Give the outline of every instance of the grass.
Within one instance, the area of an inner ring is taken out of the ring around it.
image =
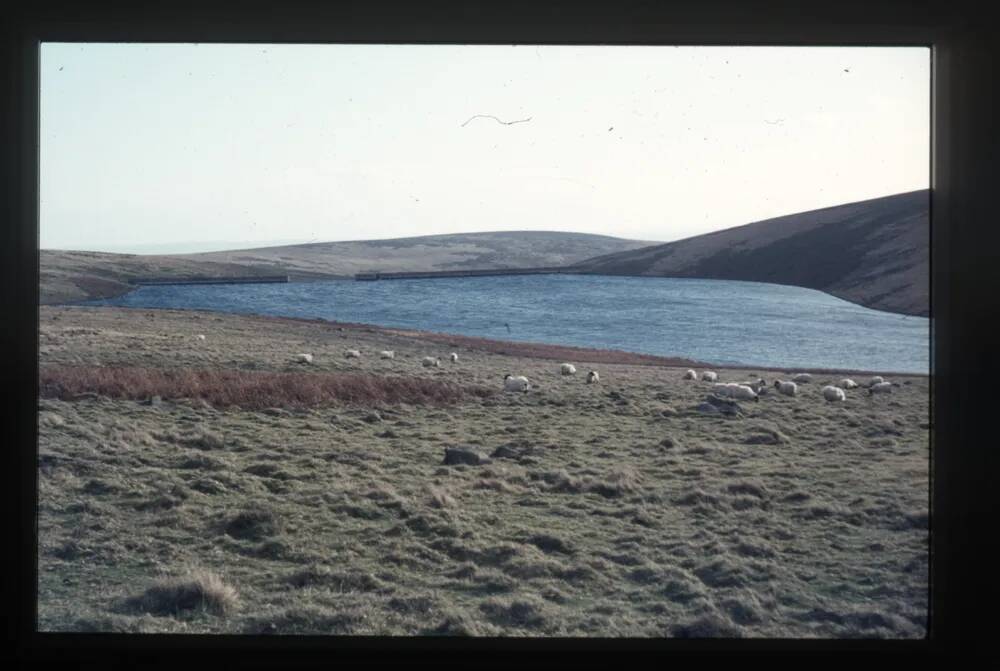
[[[150,587],[142,594],[127,600],[126,605],[129,610],[157,615],[173,615],[183,611],[200,610],[218,615],[230,614],[238,604],[238,596],[235,588],[227,584],[215,573],[200,569],[192,569],[179,577],[162,579]]]
[[[304,408],[326,405],[371,405],[376,404],[447,405],[473,398],[485,398],[497,394],[494,390],[479,386],[465,386],[450,382],[414,377],[350,373],[290,373],[212,369],[166,369],[142,367],[65,366],[42,366],[40,370],[40,394],[43,399],[76,400],[89,393],[117,399],[142,400],[157,396],[166,399],[200,399],[217,407],[237,406],[246,410],[262,410],[273,407]]]

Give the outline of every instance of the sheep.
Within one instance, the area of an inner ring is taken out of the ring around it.
[[[361,355],[360,351],[356,350],[348,350],[345,355],[348,358],[359,358],[362,356]]]
[[[796,383],[807,383],[811,381],[813,375],[806,373],[802,373],[795,375],[791,380]]]
[[[762,378],[758,378],[760,379],[749,381],[744,381],[736,382],[735,384],[744,386],[748,387],[752,390],[757,394],[760,394],[761,390],[767,386],[767,382]]]
[[[853,389],[859,386],[856,382],[849,378],[845,378],[840,381],[837,386],[843,389]]]
[[[714,393],[724,396],[728,395],[729,383],[715,383],[711,386]]]
[[[776,380],[774,385],[780,393],[790,396],[795,396],[797,392],[797,384],[792,381],[788,381]]]
[[[563,363],[560,367],[561,375],[570,375],[575,374],[576,370],[572,364],[567,363]]]
[[[885,382],[883,376],[874,376],[868,381],[867,387],[871,388],[876,385],[881,384]]]
[[[379,353],[381,358],[384,359],[394,359],[395,355],[394,351],[390,351],[386,350],[388,351],[382,351]]]
[[[301,353],[297,355],[297,361],[301,363],[311,364],[313,362],[313,358],[312,354],[306,353]]]
[[[458,359],[458,354],[454,352],[453,351],[450,355],[450,359],[452,363],[457,363]]]
[[[586,383],[589,384],[599,383],[599,374],[595,371],[589,371],[586,379]]]
[[[683,379],[688,380],[696,380],[698,377],[696,370],[689,369],[684,373]]]
[[[734,398],[741,400],[750,400],[759,401],[757,390],[743,383],[717,383],[713,385],[713,392],[720,396]]]
[[[504,387],[505,391],[520,391],[527,392],[530,388],[530,384],[527,378],[523,376],[513,376],[507,373],[504,378]]]
[[[197,334],[195,337],[196,339],[200,341],[204,341],[206,340],[206,336],[202,334]]]
[[[427,356],[422,359],[422,365],[425,367],[440,367],[440,358]]]
[[[868,391],[870,396],[876,393],[891,393],[894,384],[887,382],[881,382],[873,385],[869,387]]]
[[[710,371],[705,371],[702,375],[702,380],[704,381],[715,382],[718,377],[716,372]]]
[[[846,401],[846,395],[844,390],[835,386],[828,385],[822,388],[822,393],[825,399],[830,402],[839,401]]]

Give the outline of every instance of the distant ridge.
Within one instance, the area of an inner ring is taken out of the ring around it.
[[[580,272],[597,274],[739,280],[772,283],[816,289],[869,308],[917,316],[929,316],[929,190],[919,190],[769,219],[664,244],[598,256],[575,265]]]
[[[372,271],[415,272],[502,269],[568,266],[598,255],[646,247],[652,243],[600,235],[545,231],[506,231],[437,235],[390,239],[311,243],[213,252],[147,255],[58,250],[40,250],[40,303],[48,304],[117,296],[132,290],[131,280],[143,277],[153,277],[163,280],[195,276],[222,277],[256,277],[287,274],[291,281],[334,279],[353,279],[355,274]]]

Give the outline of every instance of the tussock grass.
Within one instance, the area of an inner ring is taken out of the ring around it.
[[[238,604],[238,594],[234,587],[226,583],[215,573],[201,569],[190,569],[181,577],[161,579],[142,594],[127,600],[126,605],[130,610],[158,615],[175,615],[181,612],[200,609],[218,615],[230,614]]]
[[[379,404],[446,405],[473,398],[487,398],[498,393],[492,389],[418,377],[392,376],[352,373],[291,373],[213,369],[167,369],[138,367],[64,366],[43,366],[40,370],[40,396],[72,401],[91,393],[115,399],[143,400],[157,395],[165,399],[199,399],[217,407],[237,406],[249,410],[263,410],[274,407],[304,408],[326,405],[375,405]]]
[[[282,526],[281,521],[273,511],[267,508],[254,508],[241,511],[232,517],[225,525],[225,532],[232,537],[240,539],[260,540],[266,537],[273,536],[281,532]]]

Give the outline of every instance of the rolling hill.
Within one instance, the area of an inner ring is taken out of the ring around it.
[[[783,284],[815,289],[870,308],[910,315],[929,316],[929,191],[920,190],[769,219],[669,243],[603,255],[575,265],[580,272],[597,274],[739,280]]]
[[[598,255],[646,247],[652,243],[598,235],[539,231],[514,231],[440,235],[380,240],[316,243],[216,252],[163,255],[120,254],[82,251],[40,250],[40,304],[68,302],[120,295],[131,289],[128,280],[139,277],[228,276],[289,275],[293,281],[346,278],[367,270],[410,271],[516,268],[570,265]]]

